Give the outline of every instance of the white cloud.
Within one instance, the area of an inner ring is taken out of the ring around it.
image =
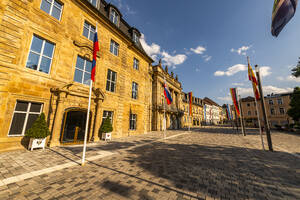
[[[244,86],[244,83],[232,83],[232,85],[237,86]]]
[[[129,7],[129,5],[125,3],[123,2],[125,1],[119,0],[111,0],[111,3],[115,5],[116,5],[116,7],[127,15],[131,15],[136,14],[136,11],[133,11],[131,7]]]
[[[252,46],[251,45],[249,46],[243,46],[239,48],[236,50],[232,48],[230,51],[233,52],[235,52],[239,54],[239,55],[243,55],[246,56],[247,52]]]
[[[224,97],[218,97],[216,98],[222,101],[229,102],[232,100],[231,96],[228,96]]]
[[[153,43],[150,45],[147,44],[146,39],[143,33],[142,35],[141,33],[140,42],[147,54],[155,60],[157,59],[158,54],[160,54],[160,49],[161,47],[157,44]]]
[[[270,75],[272,72],[270,71],[271,69],[271,67],[267,66],[263,66],[262,68],[261,66],[259,72],[260,70],[260,76],[263,77]]]
[[[187,56],[183,54],[178,54],[174,56],[172,56],[166,52],[164,51],[163,50],[162,54],[161,54],[163,58],[162,59],[165,63],[165,64],[169,66],[173,66],[174,67],[176,65],[182,64],[187,58]]]
[[[263,86],[263,92],[265,96],[268,94],[274,93],[275,94],[290,92],[294,91],[293,90],[293,88],[281,88],[270,85],[266,86]],[[253,88],[238,88],[238,94],[242,96],[253,96]]]
[[[206,48],[201,46],[196,47],[194,50],[194,48],[190,48],[190,50],[196,54],[203,54],[206,50]]]
[[[286,77],[280,76],[276,78],[281,81],[292,82],[296,82],[300,83],[300,77],[297,78],[291,75],[290,75]]]
[[[216,76],[222,76],[226,75],[227,76],[231,76],[241,71],[245,71],[247,70],[247,66],[242,64],[237,64],[233,66],[232,66],[227,69],[227,71],[217,71],[213,74]]]
[[[146,39],[144,35],[145,34],[142,34],[140,40],[141,44],[146,52],[153,60],[158,61],[157,59],[160,57],[161,57],[163,64],[167,65],[171,67],[176,68],[176,65],[179,65],[183,63],[187,58],[187,56],[185,54],[174,54],[176,53],[176,51],[173,51],[174,56],[165,51],[161,51],[161,47],[158,44],[154,43],[153,42],[150,46],[146,41]]]
[[[206,62],[210,61],[212,57],[212,56],[205,55],[204,57],[203,55],[203,57],[205,61]]]

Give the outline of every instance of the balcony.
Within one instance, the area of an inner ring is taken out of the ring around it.
[[[181,110],[178,106],[171,104],[172,105],[167,105],[165,106],[166,112],[175,113],[179,113],[183,114],[184,112],[182,108]],[[155,108],[160,111],[163,111],[164,109],[164,107],[161,103],[160,105],[156,105]]]

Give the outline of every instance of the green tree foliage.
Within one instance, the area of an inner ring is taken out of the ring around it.
[[[296,77],[300,77],[300,57],[298,63],[296,67],[292,69],[292,75]]]
[[[50,136],[50,132],[45,119],[45,115],[43,112],[36,120],[33,124],[31,128],[27,130],[25,135],[28,137],[33,138],[46,138],[49,134]]]
[[[290,104],[291,108],[287,112],[290,117],[292,117],[295,122],[298,122],[300,118],[300,89],[299,87],[295,87],[297,88],[294,88],[294,91],[291,97],[291,101]]]
[[[100,133],[108,133],[113,131],[113,128],[111,122],[111,120],[108,116],[103,122],[100,128]]]

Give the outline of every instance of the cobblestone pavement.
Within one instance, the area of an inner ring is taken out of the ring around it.
[[[73,166],[29,178],[0,186],[0,199],[107,199],[111,200],[118,199],[157,199],[161,200],[168,199],[294,199],[300,199],[300,159],[292,154],[281,151],[270,152],[261,150],[260,138],[254,129],[248,130],[249,134],[245,137],[234,133],[231,128],[206,127],[201,129],[196,129],[189,133],[181,131],[168,131],[168,140],[158,140],[163,134],[157,132],[140,136],[124,138],[107,143],[103,142],[89,146],[87,157],[92,157],[103,152],[112,152],[112,155],[91,161],[83,167],[76,163],[81,156],[82,146],[59,147],[31,152],[25,151],[9,152],[0,154],[0,181],[8,178],[12,178],[24,173],[56,166],[71,162],[75,163]],[[300,137],[295,135],[280,135],[283,133],[275,133],[273,145],[275,150],[282,149],[292,152],[300,152],[296,149],[292,149]],[[286,144],[290,136],[293,145]],[[180,134],[176,137],[171,137]]]

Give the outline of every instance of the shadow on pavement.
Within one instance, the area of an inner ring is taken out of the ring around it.
[[[212,146],[207,146],[188,144],[168,144],[160,142],[156,142],[151,145],[136,148],[128,151],[135,155],[124,158],[129,164],[133,164],[149,172],[156,177],[167,179],[179,190],[192,192],[209,194],[213,197],[217,197],[225,199],[233,198],[238,199],[246,199],[250,198],[259,199],[300,199],[300,192],[299,188],[300,182],[300,164],[299,160],[289,154],[281,152],[268,152],[252,149],[233,147]],[[184,191],[183,194],[188,195]]]

